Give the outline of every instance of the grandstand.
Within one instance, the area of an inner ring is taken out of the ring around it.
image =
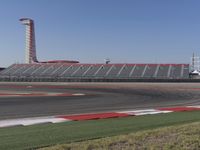
[[[66,60],[42,61],[38,61],[36,54],[35,34],[34,29],[34,21],[29,18],[23,18],[19,20],[23,23],[22,24],[26,26],[26,33],[25,60],[25,64],[14,64],[0,72],[0,81],[129,81],[136,81],[141,80],[145,81],[162,80],[178,80],[189,79],[189,74],[190,68],[189,70],[190,64],[109,64],[110,60],[108,59],[105,64],[82,64],[78,62],[80,61]]]
[[[71,81],[69,80],[78,81],[82,81],[80,80],[87,81],[99,80],[101,81],[105,80],[107,81],[111,80],[116,81],[114,80],[128,81],[132,79],[189,79],[189,64],[90,64],[58,63],[51,64],[45,63],[36,63],[34,64],[14,64],[4,70],[0,72],[0,81],[17,81],[15,80],[23,81]]]
[[[0,71],[4,70],[5,68],[0,67]]]

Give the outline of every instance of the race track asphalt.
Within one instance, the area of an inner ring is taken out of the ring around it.
[[[0,83],[0,93],[7,91],[11,93],[18,92],[31,92],[64,93],[83,93],[87,95],[83,96],[12,96],[14,97],[6,96],[0,97],[0,120],[3,119],[19,118],[57,115],[80,114],[84,113],[101,112],[124,110],[131,110],[162,107],[176,106],[191,105],[200,105],[200,83]]]

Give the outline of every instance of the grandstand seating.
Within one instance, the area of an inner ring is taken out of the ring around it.
[[[67,67],[63,64],[62,64],[58,66],[57,67],[57,68],[50,73],[49,76],[56,77],[60,75],[65,71]]]
[[[4,70],[5,68],[0,67],[0,71]]]
[[[94,77],[95,75],[99,70],[102,65],[94,65],[96,64],[92,65],[88,68],[90,69],[86,71],[83,75],[85,77]]]
[[[169,65],[168,65],[163,64],[159,65],[159,67],[156,77],[161,78],[168,78],[169,76],[170,67],[172,66]]]
[[[108,78],[117,78],[120,73],[121,69],[123,69],[123,65],[119,65],[121,64],[117,65],[113,65],[112,68],[111,66],[109,72],[106,73],[108,74],[106,74]]]
[[[145,78],[155,78],[153,77],[157,75],[154,74],[158,71],[155,70],[158,69],[159,65],[155,64],[150,64],[146,65],[146,67],[144,71],[145,71],[142,77]]]
[[[14,64],[0,72],[0,80],[11,78],[17,80],[22,79],[25,81],[30,78],[32,82],[33,81],[44,78],[47,79],[68,79],[72,78],[85,79],[189,79],[189,64],[82,64],[60,63],[49,64],[47,63],[43,64],[42,62],[37,64]]]
[[[170,77],[173,78],[177,76],[181,76],[181,74],[183,70],[181,69],[183,69],[182,66],[183,65],[175,65],[177,66],[172,66],[170,74]],[[188,67],[188,69],[189,69],[189,68]]]
[[[109,70],[112,69],[112,66],[108,65],[102,65],[94,75],[96,77],[106,77],[108,71],[109,74]]]
[[[129,77],[137,78],[141,78],[143,76],[143,72],[145,71],[146,64],[136,64],[134,70],[132,70],[131,75],[130,73]]]
[[[82,65],[71,75],[74,77],[82,77],[85,72],[89,69],[90,65]]]
[[[63,73],[62,75],[61,73],[61,76],[66,77],[68,77],[72,76],[75,71],[79,69],[78,68],[81,66],[77,65],[68,65],[67,64],[66,69]]]
[[[134,64],[128,64],[130,65],[125,64],[120,72],[119,71],[118,77],[121,78],[129,78],[131,73],[133,72],[136,65]]]

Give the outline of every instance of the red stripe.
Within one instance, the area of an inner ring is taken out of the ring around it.
[[[178,112],[187,111],[191,111],[200,110],[200,108],[190,107],[175,107],[171,108],[161,108],[157,110],[164,110]]]
[[[118,113],[112,112],[110,113],[106,113],[90,114],[79,115],[63,116],[58,116],[58,118],[61,118],[68,119],[76,121],[87,120],[102,119],[110,118],[121,117],[125,117],[129,116],[128,114],[124,113]]]

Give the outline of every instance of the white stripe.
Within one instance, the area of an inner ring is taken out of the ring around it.
[[[118,112],[120,113],[137,113],[148,112],[152,112],[156,110],[154,109],[146,109],[142,110],[133,110],[123,111]]]
[[[143,112],[139,113],[135,113],[136,116],[144,115],[153,114],[168,113],[173,112],[171,111],[161,111],[157,110],[159,111],[150,112],[146,112],[142,113]]]
[[[48,117],[35,117],[31,118],[25,118],[17,119],[1,120],[0,123],[0,127],[4,127],[15,126],[21,125],[25,126],[37,124],[50,123],[57,123],[61,122],[70,121],[70,120],[62,118]]]
[[[65,94],[63,93],[44,93],[45,95],[52,96],[58,96],[62,94]]]
[[[27,86],[27,88],[32,88],[32,86]]]
[[[200,105],[195,105],[197,106],[187,106],[185,107],[194,108],[200,108]]]
[[[86,94],[80,93],[75,93],[71,95],[78,96],[84,96]]]
[[[126,114],[139,116],[140,115],[154,114],[165,113],[169,113],[174,111],[164,111],[153,109],[146,109],[144,110],[140,110],[126,111],[122,111],[118,113],[126,113]]]

